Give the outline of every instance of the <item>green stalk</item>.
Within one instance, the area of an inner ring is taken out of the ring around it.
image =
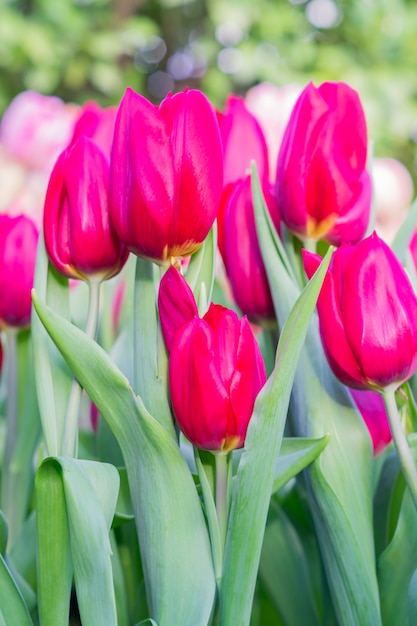
[[[227,454],[215,454],[215,477],[216,481],[215,488],[216,493],[215,496],[216,510],[220,536],[221,548],[221,553],[223,556],[226,540],[230,500],[230,493],[229,484],[230,486],[231,453]]]
[[[395,398],[395,390],[384,390],[382,394],[390,425],[393,440],[398,454],[404,477],[409,488],[415,505],[417,509],[417,471],[405,433],[403,429]]]
[[[75,377],[72,382],[67,405],[64,428],[61,452],[62,456],[77,457],[78,441],[78,421],[79,411],[82,393],[82,388]],[[101,281],[88,280],[89,296],[88,311],[85,332],[88,337],[95,339],[98,326],[100,295]]]

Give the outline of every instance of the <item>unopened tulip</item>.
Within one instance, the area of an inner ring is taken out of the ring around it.
[[[266,141],[259,123],[246,107],[244,99],[234,95],[230,95],[227,100],[224,112],[218,116],[223,146],[224,162],[224,186],[246,176],[250,173],[251,162],[255,161],[261,179],[268,178],[268,155]]]
[[[411,377],[417,368],[417,298],[405,271],[397,258],[388,246],[375,233],[355,246],[343,245],[334,252],[318,301],[318,308],[321,338],[328,361],[335,375],[346,385],[357,389],[394,390]],[[312,276],[321,261],[320,256],[303,251],[304,265],[308,277]]]
[[[89,137],[110,157],[111,148],[113,136],[115,119],[117,111],[117,107],[110,107],[103,109],[93,101],[89,101],[82,106],[80,114],[74,128],[73,136],[70,143],[74,143],[79,136],[84,135]]]
[[[365,235],[369,220],[371,199],[371,179],[366,169],[367,147],[367,133],[365,117],[358,94],[345,83],[325,83],[317,88],[310,83],[303,91],[293,109],[281,146],[277,162],[276,189],[278,203],[283,221],[289,229],[302,239],[325,240],[332,244],[357,243]]]
[[[167,293],[177,286],[178,278],[172,278],[173,273],[179,271],[172,266],[161,281],[159,300],[165,303],[159,308],[163,330],[168,331],[169,365],[169,381],[173,411],[180,428],[189,441],[198,448],[220,453],[225,453],[243,446],[256,397],[266,380],[265,368],[259,348],[246,317],[239,319],[236,313],[219,305],[212,304],[202,319],[196,315],[189,316],[193,308],[188,288],[181,290],[188,302],[182,307],[180,316],[175,314],[175,292]]]
[[[80,136],[73,144],[60,155],[52,172],[47,192],[44,213],[44,230],[46,250],[53,265],[63,274],[69,278],[100,281],[114,276],[121,270],[129,253],[118,238],[110,220],[108,205],[109,163],[104,153],[92,140],[85,136]]]
[[[222,148],[218,124],[215,112],[204,94],[196,90],[189,90],[166,97],[158,107],[129,88],[120,103],[116,120],[111,160],[111,215],[118,235],[128,249],[138,256],[149,259],[160,264],[166,264],[174,259],[189,256],[201,246],[216,218],[223,182]]]
[[[30,320],[32,303],[31,298],[31,290],[33,286],[39,232],[34,223],[26,216],[9,217],[8,215],[0,215],[0,328],[17,328],[29,326]]]
[[[255,220],[251,188],[251,177],[246,177],[228,185],[224,190],[218,216],[218,242],[234,298],[241,311],[254,323],[263,324],[275,319],[275,312],[267,277],[258,241]],[[279,231],[279,214],[275,199],[268,181],[263,181],[263,191],[266,203],[275,226]]]

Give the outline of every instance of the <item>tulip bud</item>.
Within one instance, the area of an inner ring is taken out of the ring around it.
[[[397,388],[412,376],[417,367],[417,297],[404,269],[390,248],[374,233],[355,246],[343,245],[334,252],[318,300],[318,308],[321,336],[325,353],[335,375],[346,385],[358,389],[388,390]],[[321,261],[320,257],[303,250],[304,268],[310,279]]]
[[[239,320],[235,313],[219,305],[212,304],[202,319],[196,315],[190,316],[192,307],[184,307],[182,315],[171,315],[170,311],[174,308],[174,292],[170,291],[180,282],[172,274],[179,271],[172,266],[161,281],[159,301],[165,302],[165,306],[159,308],[164,335],[169,337],[169,381],[173,411],[180,428],[192,444],[199,448],[220,453],[225,453],[243,446],[256,397],[266,380],[265,368],[259,347],[246,318]],[[186,288],[183,293],[190,294]]]
[[[227,100],[224,113],[219,115],[220,128],[223,146],[224,160],[224,186],[248,175],[252,160],[256,162],[260,178],[263,179],[268,177],[268,155],[266,142],[261,128],[257,120],[247,109],[243,98],[230,95]]]
[[[82,108],[78,119],[75,125],[71,143],[74,143],[78,137],[84,135],[91,138],[103,151],[110,158],[111,147],[113,136],[115,119],[117,111],[117,107],[109,107],[103,110],[95,101],[91,101],[84,104]]]
[[[53,265],[63,274],[69,278],[77,278],[85,280],[102,280],[110,278],[120,271],[127,259],[128,252],[119,240],[111,223],[108,207],[109,163],[102,150],[91,140],[85,136],[81,136],[59,156],[51,175],[45,200],[44,219],[44,230],[46,250]]]
[[[367,155],[367,134],[365,117],[358,94],[345,83],[324,83],[318,89],[310,83],[303,91],[294,108],[285,132],[278,157],[276,179],[276,192],[282,218],[288,229],[303,239],[326,239],[330,244],[357,243],[364,236],[369,222],[371,198],[371,179],[365,168]]]
[[[267,277],[258,241],[255,220],[250,176],[228,185],[224,190],[218,216],[218,242],[234,298],[242,313],[248,316],[249,320],[255,323],[262,324],[275,319],[274,307]],[[262,185],[265,198],[272,220],[279,231],[279,212],[268,182],[264,181]]]
[[[221,193],[223,176],[222,151],[219,128],[214,110],[205,96],[197,90],[189,90],[166,97],[158,107],[128,88],[121,102],[117,114],[111,159],[111,214],[117,233],[125,245],[135,254],[161,264],[169,263],[171,259],[189,256],[198,249],[206,237],[216,217]]]
[[[0,217],[0,329],[9,327],[16,328],[28,326],[30,321],[32,303],[31,298],[31,290],[33,286],[38,240],[38,230],[32,221],[27,217],[23,215],[13,218],[3,214]]]

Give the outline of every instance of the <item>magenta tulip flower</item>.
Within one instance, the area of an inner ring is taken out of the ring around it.
[[[104,152],[88,137],[82,135],[60,155],[52,172],[46,196],[44,214],[44,232],[46,249],[52,263],[61,273],[70,278],[99,281],[110,278],[120,271],[127,259],[128,251],[120,241],[111,223],[108,206],[109,164]]]
[[[89,101],[83,105],[78,119],[75,125],[71,143],[74,143],[79,136],[84,135],[91,138],[105,153],[110,158],[117,107],[110,107],[103,109],[93,101]]]
[[[228,185],[223,192],[218,218],[218,243],[234,298],[241,311],[253,322],[261,325],[275,320],[275,312],[268,281],[258,241],[255,220],[251,189],[251,178],[249,176]],[[278,208],[269,183],[264,180],[263,187],[264,196],[272,219],[278,232],[280,227]]]
[[[196,308],[193,295],[188,286],[184,286],[177,292],[178,283],[185,280],[175,267],[171,267],[161,281],[159,300],[160,317],[169,352],[169,379],[172,407],[179,427],[192,444],[201,449],[224,454],[243,445],[256,398],[266,379],[265,368],[259,347],[246,318],[239,319],[236,313],[219,305],[212,304],[203,318],[191,314]],[[175,310],[175,293],[178,293],[179,311]]]
[[[371,199],[371,179],[366,169],[367,147],[367,133],[365,117],[358,94],[345,83],[324,83],[317,89],[311,82],[303,91],[294,108],[285,132],[278,157],[276,179],[276,194],[283,221],[290,230],[303,239],[326,239],[330,244],[357,243],[365,235],[369,220]]]
[[[18,328],[28,326],[30,322],[32,301],[31,300],[31,290],[33,286],[39,232],[34,224],[28,217],[21,215],[13,218],[1,213],[0,221],[0,328]]]
[[[346,385],[357,389],[394,390],[411,377],[417,368],[417,298],[405,271],[391,249],[375,233],[355,246],[343,245],[334,252],[318,301],[318,308],[321,336],[325,352],[334,374]],[[304,266],[309,279],[313,274],[321,261],[320,256],[303,251]]]
[[[227,99],[224,113],[218,116],[222,140],[224,157],[224,186],[250,174],[251,161],[255,161],[261,179],[268,178],[268,154],[266,141],[263,132],[259,123],[246,107],[244,99],[231,94]]]
[[[223,181],[222,149],[219,128],[215,112],[204,94],[196,90],[190,90],[167,96],[158,107],[128,88],[119,106],[116,120],[111,161],[111,214],[117,233],[125,245],[135,254],[161,264],[169,263],[173,259],[188,256],[198,249],[206,237],[216,218]]]

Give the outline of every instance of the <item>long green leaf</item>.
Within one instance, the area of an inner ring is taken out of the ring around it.
[[[48,454],[53,456],[60,455],[68,394],[71,383],[71,376],[61,356],[49,338],[36,314],[32,314],[32,334],[34,357],[34,368],[37,394],[44,438]],[[41,298],[68,320],[70,315],[69,308],[68,279],[58,274],[48,261],[44,245],[42,232],[39,239],[35,279],[35,287]]]
[[[336,380],[330,370],[324,355],[319,335],[317,318],[313,316],[295,379],[290,407],[293,426],[298,437],[319,437],[329,434],[329,442],[316,461],[309,466],[306,473],[309,499],[335,608],[341,626],[379,626],[381,622],[372,530],[372,484],[371,475],[372,453],[370,438],[346,388]],[[281,255],[274,245],[274,237],[256,173],[253,180],[253,189],[258,236],[280,326],[286,320],[300,291],[281,260]]]
[[[159,280],[154,273],[160,270],[152,263],[145,259],[137,258],[136,263],[134,306],[134,382],[135,392],[140,395],[147,410],[165,427],[172,437],[176,437],[172,416],[169,404],[167,385],[167,377],[168,359],[159,324],[156,303],[158,284]]]
[[[116,609],[113,585],[109,531],[116,503],[119,484],[119,477],[116,469],[111,465],[67,458],[47,458],[39,468],[36,479],[37,500],[39,599],[39,610],[42,626],[56,625],[68,623],[69,600],[73,571],[81,618],[87,626],[116,625]]]
[[[26,605],[21,594],[3,557],[0,554],[0,624],[5,624],[5,626],[12,626],[13,624],[21,626],[34,626]]]
[[[321,620],[314,596],[313,587],[308,566],[307,556],[296,530],[281,508],[274,504],[271,508],[262,549],[260,568],[260,577],[283,621],[286,626],[321,626]],[[302,592],[302,602],[300,598],[300,588]]]
[[[214,600],[215,582],[209,539],[199,500],[191,474],[177,444],[167,430],[148,413],[140,397],[135,396],[127,380],[103,350],[82,332],[54,313],[34,296],[35,308],[44,325],[76,376],[106,420],[117,438],[125,460],[136,521],[151,616],[161,626],[207,626]]]
[[[331,256],[330,252],[294,306],[282,330],[277,352],[276,368],[257,399],[246,437],[245,450],[240,460],[238,472],[234,484],[224,559],[224,571],[220,589],[220,626],[245,626],[249,624],[258,567],[274,476],[274,470],[281,444],[293,380],[302,346],[306,335],[309,321],[315,307],[316,300]]]

